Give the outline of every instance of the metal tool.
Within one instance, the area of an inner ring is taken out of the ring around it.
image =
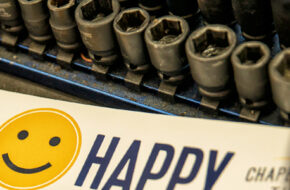
[[[71,52],[75,51],[79,46],[79,35],[73,14],[75,9],[75,0],[48,0],[47,5],[49,9],[50,14],[50,18],[49,22],[53,32],[55,38],[59,47],[66,51]]]
[[[284,48],[290,47],[290,35],[289,37],[290,29],[289,25],[290,21],[290,2],[286,0],[271,0],[274,20],[276,30],[279,35],[280,43],[281,47]]]
[[[21,20],[19,7],[18,6],[18,2],[17,4],[16,0],[1,0],[0,5],[0,15],[1,29],[2,29],[7,32],[12,33],[16,33],[20,32],[23,28],[22,20]]]
[[[223,24],[230,25],[234,23],[235,19],[233,13],[231,0],[198,0],[198,4],[202,14],[205,20],[205,23],[210,24]]]
[[[198,9],[197,0],[167,0],[168,10],[169,8],[169,14],[173,15],[180,16],[187,20],[189,24],[192,24],[194,22]]]
[[[271,62],[269,68],[270,78],[273,97],[274,100],[276,104],[280,109],[281,116],[285,119],[285,120],[290,121],[290,50],[289,48],[284,50],[277,55],[275,57]]]
[[[199,86],[199,91],[203,96],[215,99],[222,99],[229,95],[230,90],[229,85],[231,74],[230,57],[237,43],[236,35],[233,30],[226,26],[222,25],[209,25],[198,29],[191,34],[186,43],[186,51],[188,60],[190,65],[192,76],[195,81]]]
[[[171,83],[179,83],[185,78],[184,71],[188,68],[188,64],[185,55],[184,45],[187,37],[189,33],[189,27],[187,23],[183,18],[175,16],[166,16],[156,19],[150,24],[146,30],[145,35],[145,39],[150,57],[151,61],[153,65],[158,71],[159,77],[164,81]]]
[[[243,36],[248,39],[253,40],[263,40],[268,38],[268,37],[272,36],[274,28],[273,21],[271,5],[271,0],[232,0],[233,7],[235,16],[238,22],[241,26],[241,28],[243,32]]]
[[[83,0],[76,9],[75,13],[75,17],[81,36],[82,40],[88,51],[90,58],[96,63],[102,65],[108,66],[113,64],[118,58],[118,49],[114,34],[113,27],[113,22],[116,16],[120,10],[120,5],[118,0]]]
[[[30,38],[39,43],[44,43],[53,38],[52,37],[52,36],[50,27],[48,22],[49,14],[48,14],[46,1],[42,0],[18,0],[21,9],[22,15],[24,22],[29,34]]]
[[[132,8],[122,11],[115,19],[114,24],[114,28],[118,41],[125,64],[128,69],[133,72],[143,73],[147,71],[150,67],[150,63],[148,59],[148,55],[144,38],[144,34],[145,30],[149,24],[150,20],[150,15],[144,9],[138,8]]]
[[[238,92],[240,101],[242,105],[250,109],[255,109],[260,108],[264,106],[268,103],[268,98],[270,87],[268,76],[268,64],[270,60],[271,56],[270,51],[267,45],[261,42],[254,41],[252,42],[247,42],[240,45],[235,49],[231,57],[231,61],[233,66],[234,71],[234,75],[236,87]]]

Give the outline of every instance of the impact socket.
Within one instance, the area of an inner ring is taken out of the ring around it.
[[[58,46],[64,50],[69,52],[74,51],[79,47],[79,36],[76,23],[73,15],[75,7],[75,0],[48,0],[47,3],[49,10],[50,14],[50,18],[49,22],[51,27]]]
[[[199,86],[198,88],[200,93],[204,96],[214,99],[222,99],[226,97],[230,92],[229,85],[231,73],[230,57],[237,43],[237,39],[236,35],[234,31],[228,27],[223,25],[208,25],[198,29],[191,34],[186,43],[186,51],[191,70],[191,73],[193,78]]]
[[[49,15],[47,9],[47,5],[46,1],[42,0],[18,0],[22,13],[22,17],[29,34],[30,38],[39,43],[45,43],[52,38],[51,30],[49,25],[48,20]]]
[[[273,97],[274,101],[276,104],[280,109],[281,116],[285,119],[285,120],[290,121],[290,48],[288,48],[281,52],[277,55],[275,57],[271,62],[269,67],[270,79]]]
[[[234,71],[234,75],[236,87],[238,92],[240,101],[242,104],[244,106],[251,109],[261,108],[267,104],[267,98],[269,94],[270,87],[268,75],[268,64],[270,60],[271,56],[270,50],[266,44],[256,41],[251,42],[247,42],[240,45],[235,49],[232,55],[231,59]]]
[[[118,0],[83,0],[76,9],[75,13],[75,17],[81,36],[82,40],[88,51],[90,57],[95,63],[108,66],[113,64],[118,58],[117,49],[118,49],[113,27],[113,22],[116,16],[120,10],[120,5]]]
[[[191,23],[194,21],[197,14],[198,10],[197,0],[167,0],[168,10],[169,8],[169,13],[172,15],[180,16],[187,20],[190,24]]]
[[[276,29],[279,36],[281,46],[283,49],[289,47],[290,47],[290,34],[289,36],[290,30],[289,24],[290,22],[290,1],[288,0],[271,0],[272,6],[273,15],[275,26]]]
[[[185,54],[184,45],[189,33],[189,27],[186,21],[182,17],[174,16],[165,16],[154,20],[148,27],[145,32],[145,40],[151,61],[154,67],[158,70],[158,74],[161,79],[165,82],[174,84],[179,83],[185,78],[184,72],[188,69],[188,65]]]
[[[19,4],[15,1],[17,0],[1,0],[0,5],[0,16],[1,28],[5,31],[11,33],[19,33],[23,28],[23,26],[21,18],[19,14],[20,12],[18,5]]]
[[[144,9],[138,8],[131,8],[123,11],[115,18],[114,24],[114,28],[123,58],[126,66],[130,71],[135,72],[143,73],[147,71],[150,67],[148,59],[148,55],[144,38],[144,33],[150,21],[150,15]]]
[[[208,24],[221,24],[230,25],[234,23],[235,21],[234,14],[233,16],[232,4],[231,0],[198,0],[198,5],[205,20],[205,23]]]
[[[166,14],[165,8],[166,4],[166,0],[138,0],[139,7],[147,11],[148,13],[149,11],[150,16],[160,16]]]
[[[263,40],[272,35],[274,30],[273,19],[272,15],[271,0],[232,0],[233,7],[235,16],[238,22],[241,26],[242,32],[243,30],[243,35],[246,39],[253,40]]]

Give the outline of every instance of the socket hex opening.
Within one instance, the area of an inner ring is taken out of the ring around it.
[[[51,1],[51,5],[52,5],[59,8],[60,7],[67,5],[70,1],[71,0],[53,0]]]
[[[84,19],[90,21],[94,21],[102,19],[113,12],[112,4],[111,0],[90,0],[81,7],[81,11]]]
[[[182,32],[181,23],[178,21],[176,21],[168,19],[165,19],[163,20],[152,28],[151,29],[150,31],[153,39],[154,41],[158,41],[165,44],[168,44],[176,40],[178,36],[182,34]]]
[[[229,48],[230,44],[229,40],[228,33],[227,31],[218,31],[210,29],[208,29],[203,32],[203,33],[196,37],[192,39],[197,55],[198,54],[203,57],[208,58],[217,56],[221,54],[227,50]]]
[[[285,79],[290,82],[290,53],[285,53],[287,54],[284,54],[283,58],[279,63],[277,67],[277,69],[280,75]]]
[[[117,23],[120,28],[125,32],[129,32],[134,31],[140,28],[140,27],[144,22],[146,19],[146,17],[140,10],[136,10],[131,12],[126,12],[123,14],[122,15],[120,19]]]
[[[239,59],[241,64],[250,65],[252,65],[258,63],[261,58],[265,56],[265,52],[263,50],[260,46],[245,46],[237,56]]]

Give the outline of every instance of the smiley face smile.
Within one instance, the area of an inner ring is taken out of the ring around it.
[[[8,153],[4,154],[3,153],[2,157],[5,163],[8,167],[14,171],[19,172],[17,173],[28,174],[32,174],[40,172],[45,170],[51,167],[51,165],[52,164],[48,163],[40,167],[28,169],[19,167],[14,164],[10,159],[8,155]]]
[[[81,141],[81,133],[78,125],[72,117],[64,112],[59,110],[48,108],[41,108],[39,109],[29,110],[13,117],[0,126],[0,189],[4,189],[23,190],[30,190],[41,189],[57,181],[68,172],[76,160],[80,151]]]

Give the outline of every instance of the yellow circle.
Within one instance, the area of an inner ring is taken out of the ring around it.
[[[37,189],[48,185],[54,182],[63,176],[71,167],[75,161],[79,153],[81,144],[81,133],[78,125],[74,119],[69,115],[61,111],[54,109],[47,108],[43,109],[38,109],[30,110],[15,116],[9,120],[0,127],[0,186],[10,189]]]

